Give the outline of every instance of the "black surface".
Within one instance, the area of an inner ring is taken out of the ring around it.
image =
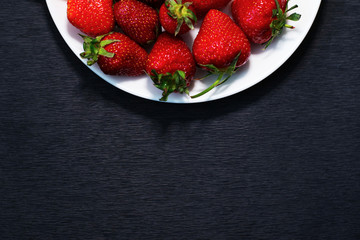
[[[121,91],[99,78],[78,60],[61,37],[50,16],[44,0],[2,1],[1,11],[0,121],[0,239],[275,239],[279,240],[360,239],[360,94],[359,39],[360,22],[356,12],[360,5],[358,1],[324,0],[315,22],[308,35],[297,51],[282,67],[261,83],[239,94],[209,103],[186,105],[163,104],[142,99]]]

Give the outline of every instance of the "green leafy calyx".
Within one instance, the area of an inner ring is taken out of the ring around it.
[[[118,42],[121,40],[112,39],[106,40],[102,40],[104,37],[108,35],[108,34],[98,36],[94,38],[85,35],[79,34],[83,39],[83,47],[84,51],[79,55],[83,58],[88,59],[87,64],[88,65],[90,66],[97,62],[99,56],[105,56],[110,58],[114,57],[114,53],[109,52],[104,49],[104,47],[114,42]]]
[[[300,14],[294,13],[288,16],[288,12],[298,7],[298,5],[293,6],[289,10],[288,6],[289,0],[287,1],[285,11],[282,10],[278,1],[279,0],[275,0],[276,5],[276,9],[273,9],[272,16],[275,19],[271,22],[270,27],[272,31],[272,35],[270,39],[265,43],[265,48],[267,48],[272,42],[275,38],[281,34],[284,28],[284,27],[292,29],[295,27],[287,24],[286,23],[287,20],[296,21],[300,20],[301,16]]]
[[[181,26],[185,23],[191,30],[195,28],[193,22],[195,23],[197,22],[197,18],[194,12],[189,9],[189,6],[193,3],[191,2],[182,3],[182,0],[166,0],[165,4],[167,7],[169,16],[177,20],[177,26],[175,32],[175,36],[180,32]]]
[[[154,83],[154,86],[163,91],[162,97],[159,101],[167,101],[169,95],[174,92],[183,93],[189,94],[189,92],[187,84],[186,75],[184,71],[178,70],[172,74],[171,73],[161,74],[157,73],[156,70],[152,70],[150,76]]]
[[[240,68],[236,66],[239,58],[241,54],[241,51],[233,60],[231,64],[228,67],[220,69],[213,65],[212,64],[208,65],[199,65],[202,67],[207,69],[208,70],[208,74],[204,77],[202,79],[212,75],[218,75],[218,77],[214,83],[206,89],[199,93],[195,95],[191,96],[191,98],[196,98],[202,96],[216,87],[226,82],[226,81]]]

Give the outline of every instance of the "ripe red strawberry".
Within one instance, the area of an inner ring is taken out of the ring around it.
[[[192,1],[198,18],[201,18],[205,16],[210,9],[215,9],[219,10],[225,7],[231,0],[194,0]]]
[[[90,36],[94,37],[100,35],[106,34],[113,30],[115,25],[115,21],[112,6],[114,0],[67,0],[67,17],[70,23],[84,33]]]
[[[193,48],[193,54],[198,65],[208,70],[214,74],[219,74],[219,77],[212,86],[201,93],[194,96],[192,98],[200,96],[229,79],[232,74],[242,65],[246,63],[251,53],[251,48],[250,43],[242,31],[228,15],[218,10],[211,9],[205,17],[198,34],[194,41]],[[228,75],[223,81],[222,79],[224,75]]]
[[[164,32],[159,36],[148,57],[146,67],[146,71],[153,81],[155,86],[161,90],[163,90],[163,95],[160,101],[167,101],[168,96],[173,92],[185,93],[189,94],[188,88],[196,71],[195,61],[191,52],[187,45],[181,38],[174,36],[166,32]]]
[[[181,35],[189,31],[194,28],[194,24],[196,23],[197,19],[194,8],[192,5],[191,0],[166,0],[164,4],[161,7],[159,13],[160,22],[164,29],[168,32],[174,35]]]
[[[259,0],[255,1],[243,0],[235,0],[232,4],[232,15],[235,21],[242,29],[249,39],[253,42],[259,44],[266,44],[265,49],[272,42],[274,38],[280,35],[284,27],[291,28],[295,27],[286,24],[286,20],[291,20],[296,21],[300,19],[301,15],[294,13],[287,17],[287,12],[297,7],[297,5],[289,9],[287,6],[289,1],[283,0],[280,3],[276,0]]]
[[[159,28],[159,19],[156,10],[145,4],[139,1],[135,0],[121,0],[114,4],[114,12],[116,21],[125,34],[138,43],[142,45],[148,44],[156,40]]]
[[[84,42],[84,52],[80,54],[82,58],[88,58],[88,65],[93,65],[96,61],[100,68],[105,74],[116,75],[137,76],[145,73],[144,71],[148,53],[135,42],[125,35],[117,32],[114,32],[107,35],[102,35],[95,38],[82,35]]]
[[[139,0],[144,3],[145,3],[150,6],[154,8],[158,8],[163,4],[165,0]]]

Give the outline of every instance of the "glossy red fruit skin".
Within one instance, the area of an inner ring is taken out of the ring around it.
[[[236,68],[246,63],[251,53],[251,47],[250,43],[245,35],[242,31],[228,15],[212,8],[205,17],[198,34],[194,41],[193,48],[193,54],[198,65],[213,65],[219,69],[228,67],[238,54],[241,52],[240,56],[236,64]]]
[[[251,42],[258,44],[262,44],[267,42],[272,36],[272,31],[270,27],[271,22],[274,20],[272,11],[277,8],[274,0],[259,0],[255,1],[243,0],[235,0],[232,2],[231,9],[232,15],[234,20],[242,29]],[[283,11],[285,10],[286,0],[279,0],[279,3]]]
[[[159,12],[159,16],[160,22],[162,26],[165,30],[173,35],[174,35],[176,30],[177,24],[177,20],[169,16],[168,12],[169,12],[164,2],[160,8]],[[181,35],[186,33],[190,31],[190,29],[184,22],[181,27],[179,32],[178,35]],[[190,5],[189,8],[189,10],[193,11],[196,15],[196,12],[194,6]],[[183,1],[183,3],[187,2],[191,2],[191,0],[185,0],[187,1]],[[192,22],[195,26],[195,22],[193,21]]]
[[[121,0],[114,4],[114,12],[116,21],[125,34],[136,42],[141,45],[145,45],[155,41],[157,37],[158,31],[160,27],[159,19],[156,10],[145,4],[139,1],[135,0]]]
[[[135,42],[125,35],[121,33],[115,32],[104,37],[103,40],[115,39],[120,41],[109,44],[104,47],[106,51],[116,54],[111,58],[103,56],[99,56],[99,58],[97,62],[100,68],[105,74],[112,75],[138,76],[144,74],[145,66],[148,54],[144,49]]]
[[[187,83],[189,85],[196,71],[196,66],[195,61],[192,54],[190,50],[184,41],[180,37],[176,37],[166,32],[164,32],[159,36],[150,53],[147,61],[146,68],[146,72],[150,74],[153,69],[159,74],[174,73],[179,70],[185,72]]]
[[[219,10],[225,7],[231,0],[192,0],[193,4],[198,17],[198,18],[202,18],[207,14],[210,9],[215,9]]]
[[[94,37],[108,33],[113,30],[115,25],[115,21],[112,7],[113,1],[111,0],[67,0],[67,17],[70,23],[81,31],[87,35]]]

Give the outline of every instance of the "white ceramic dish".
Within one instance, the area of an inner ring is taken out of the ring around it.
[[[252,53],[247,64],[243,66],[226,83],[214,89],[210,92],[198,98],[192,99],[188,96],[184,94],[173,93],[169,97],[167,102],[172,103],[193,103],[210,101],[223,98],[240,92],[258,83],[267,77],[281,66],[294,52],[299,46],[307,34],[316,16],[322,0],[303,1],[301,0],[290,0],[289,7],[297,4],[298,8],[292,11],[302,15],[300,21],[289,23],[295,26],[295,29],[285,29],[282,35],[278,38],[265,50],[260,46],[253,46]],[[109,76],[104,74],[95,63],[95,65],[88,67],[100,77],[116,87],[126,92],[146,99],[158,101],[161,96],[162,92],[153,86],[151,79],[145,75],[140,77]],[[83,50],[82,45],[82,38],[78,35],[79,31],[68,22],[66,12],[67,4],[67,0],[46,0],[48,8],[55,24],[65,41],[78,58],[86,65],[86,60],[82,59],[79,55]],[[190,94],[195,95],[211,85],[214,80],[213,78],[207,78],[206,80],[194,82],[190,89]],[[192,43],[198,32],[201,22],[198,22],[196,29],[182,37],[188,44],[191,50]],[[223,11],[230,15],[230,3]],[[202,76],[206,73],[201,70],[197,70],[197,76]]]

